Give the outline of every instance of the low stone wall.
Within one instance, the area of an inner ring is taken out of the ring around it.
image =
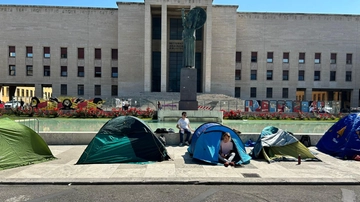
[[[181,113],[185,111],[187,114],[187,116],[190,121],[199,122],[217,122],[222,123],[223,119],[223,112],[221,111],[200,110],[160,110],[159,110],[157,113],[159,122],[160,121],[177,121],[180,117],[181,119]]]
[[[39,134],[44,140],[48,145],[88,145],[95,136],[97,132],[40,132]],[[179,145],[180,139],[179,133],[155,133],[156,136],[164,135],[166,140],[167,145]],[[295,133],[294,135],[299,141],[302,135],[309,135],[311,140],[311,146],[315,146],[323,135],[322,133]],[[249,133],[245,134],[243,133],[239,135],[241,139],[244,143],[250,139],[254,141],[258,140],[259,134],[255,133]]]

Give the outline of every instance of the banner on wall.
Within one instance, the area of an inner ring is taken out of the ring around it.
[[[269,112],[269,101],[267,100],[262,100],[261,103],[261,111],[264,112]]]
[[[261,111],[261,107],[260,103],[259,105],[260,101],[254,100],[246,100],[245,103],[245,111],[248,112],[255,112],[255,111],[259,112]]]
[[[285,107],[286,103],[284,100],[278,100],[277,103],[277,111],[280,112],[284,112]]]
[[[302,101],[301,104],[301,111],[304,112],[309,112],[309,102],[305,101]]]
[[[252,100],[246,100],[245,103],[245,111],[248,112],[252,112],[252,107],[253,103]]]
[[[301,102],[299,101],[294,101],[293,104],[293,112],[301,112]]]
[[[284,112],[292,112],[293,110],[293,102],[289,100],[287,102],[286,100],[285,109],[284,107]]]
[[[277,101],[275,100],[271,100],[269,104],[269,111],[272,112],[277,112]]]

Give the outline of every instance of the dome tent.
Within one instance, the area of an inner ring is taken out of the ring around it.
[[[240,138],[237,133],[228,127],[218,123],[208,122],[210,123],[205,123],[198,127],[195,131],[191,140],[191,143],[188,149],[189,154],[195,159],[199,160],[213,164],[218,164],[219,162],[218,157],[222,135],[225,132],[229,132],[237,153],[235,160],[236,164],[246,164],[250,163],[251,157],[246,153],[244,144]]]
[[[253,149],[251,150],[250,155],[255,159],[265,159],[270,163],[275,161],[286,160],[294,160],[292,161],[298,160],[298,155],[300,155],[301,159],[310,160],[318,160],[309,150],[306,146],[305,146],[295,137],[289,132],[278,128],[273,126],[268,126],[263,129],[256,142]]]
[[[324,134],[318,142],[316,146],[318,150],[329,155],[339,157],[343,159],[354,159],[355,155],[360,155],[360,113],[353,113],[344,117],[330,127]]]
[[[121,116],[112,119],[105,123],[89,144],[79,159],[77,164],[115,163],[133,163],[138,162],[161,161],[169,159],[166,148],[152,132],[152,131],[141,119],[131,116]]]
[[[33,164],[55,159],[46,142],[34,131],[30,128],[22,124],[16,122],[8,118],[1,118],[0,121],[0,170],[22,166],[26,165]]]

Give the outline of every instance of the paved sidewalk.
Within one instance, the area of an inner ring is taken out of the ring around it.
[[[167,149],[173,160],[148,164],[97,164],[75,165],[80,156],[86,148],[86,145],[75,146],[73,145],[64,145],[60,146],[49,146],[53,153],[58,159],[47,162],[0,171],[0,184],[70,184],[153,184],[227,184],[231,183],[238,184],[360,184],[360,162],[349,160],[348,161],[340,160],[317,151],[315,147],[310,148],[321,161],[311,161],[303,162],[299,165],[295,162],[277,162],[269,164],[262,160],[251,160],[250,164],[238,167],[227,167],[214,165],[200,164],[194,162],[187,152],[187,147],[168,146]]]

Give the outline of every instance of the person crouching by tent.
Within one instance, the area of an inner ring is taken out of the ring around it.
[[[192,130],[190,126],[190,122],[188,118],[187,119],[187,114],[186,112],[182,112],[182,116],[178,121],[176,126],[179,130],[180,140],[180,145],[178,146],[183,146],[183,144],[187,144],[185,145],[189,146],[189,141],[191,134]],[[185,143],[183,137],[185,133],[186,134]]]
[[[224,166],[227,167],[230,165],[233,166],[235,166],[235,162],[232,160],[235,158],[234,145],[232,141],[231,142],[231,137],[229,133],[227,132],[226,132],[222,134],[222,139],[220,144],[219,157],[220,161],[223,162],[224,162]]]

